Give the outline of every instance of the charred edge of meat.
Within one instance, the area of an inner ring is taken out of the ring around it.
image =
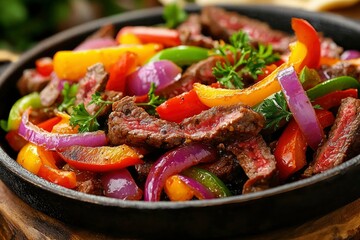
[[[51,78],[50,76],[43,76],[40,74],[34,69],[26,69],[25,71],[24,69],[22,76],[18,82],[17,83],[17,88],[22,96],[26,95],[32,92],[39,92],[46,87],[46,85],[50,82]]]
[[[247,140],[237,141],[231,143],[227,145],[226,149],[235,155],[245,173],[249,178],[244,185],[243,189],[243,193],[253,192],[267,189],[277,184],[277,174],[275,156],[271,153],[270,149],[260,135],[259,135],[248,138]]]
[[[144,147],[171,148],[182,144],[185,140],[184,134],[180,130],[179,126],[175,123],[174,123],[159,119],[149,115],[143,108],[137,106],[134,101],[135,97],[124,97],[123,99],[113,104],[113,111],[109,116],[108,124],[109,132],[108,134],[111,145],[119,145],[125,143],[134,146]]]
[[[343,99],[340,106],[334,123],[330,131],[328,139],[319,147],[314,159],[308,168],[304,171],[304,177],[308,177],[315,174],[328,170],[344,162],[360,153],[360,99],[350,98]]]

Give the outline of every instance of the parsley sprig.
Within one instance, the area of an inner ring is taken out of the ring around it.
[[[65,111],[65,110],[69,112],[69,109],[75,104],[76,96],[78,88],[78,84],[73,84],[71,85],[67,82],[66,82],[63,87],[62,91],[61,92],[63,96],[63,102],[58,106],[58,110],[61,111]]]
[[[260,44],[257,49],[252,46],[248,34],[242,31],[239,31],[231,36],[229,40],[230,44],[221,44],[215,51],[216,54],[224,56],[226,62],[217,62],[216,66],[213,69],[213,74],[221,84],[228,88],[237,88],[242,89],[244,86],[243,79],[244,75],[248,74],[255,79],[257,79],[258,75],[262,73],[262,69],[268,64],[273,62],[279,59],[278,54],[273,53],[272,46],[267,44],[267,46]],[[229,59],[229,55],[232,60]]]
[[[137,103],[138,106],[146,107],[145,109],[149,114],[154,115],[156,114],[156,112],[155,108],[167,100],[156,95],[155,94],[156,87],[155,83],[151,83],[150,88],[148,94],[148,102],[141,103]]]
[[[259,105],[254,109],[256,111],[260,113],[264,116],[266,120],[266,124],[265,129],[270,128],[277,130],[280,126],[280,122],[284,121],[289,121],[292,116],[292,114],[288,109],[287,103],[284,96],[282,92],[278,92],[273,95],[273,96],[266,99]]]
[[[166,23],[166,27],[170,28],[174,28],[178,26],[181,23],[186,20],[188,15],[187,14],[184,9],[180,6],[180,4],[176,2],[171,2],[173,3],[166,4],[164,7],[163,13],[163,17]]]
[[[83,103],[80,104],[74,107],[70,119],[70,125],[74,127],[79,125],[79,132],[88,132],[95,131],[99,129],[100,125],[97,118],[101,112],[102,112],[106,105],[112,104],[114,102],[110,101],[106,101],[101,98],[101,94],[97,92],[98,93],[96,93],[92,95],[92,99],[89,103],[89,105],[91,104],[95,104],[99,107],[95,114],[91,115],[86,109]]]

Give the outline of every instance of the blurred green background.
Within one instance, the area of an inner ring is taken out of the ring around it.
[[[161,4],[156,0],[0,0],[0,49],[6,49],[15,52],[21,52],[28,49],[39,41],[55,33],[75,25],[98,18],[136,9],[153,7]]]

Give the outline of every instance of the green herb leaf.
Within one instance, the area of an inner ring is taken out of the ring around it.
[[[97,111],[94,115],[89,114],[86,109],[83,103],[78,105],[73,108],[73,111],[70,118],[70,125],[74,127],[79,125],[79,132],[88,132],[95,131],[99,129],[100,125],[97,119],[98,115],[102,112],[105,106],[114,102],[110,101],[106,101],[101,98],[101,94],[97,92],[98,93],[96,93],[92,95],[92,100],[88,103],[91,104],[95,104],[99,107]]]
[[[172,3],[166,4],[163,11],[163,17],[166,23],[166,27],[170,28],[174,28],[187,19],[187,13],[182,9],[184,8],[180,7],[178,3],[174,2]]]
[[[69,109],[74,106],[75,101],[78,88],[78,84],[74,84],[70,85],[67,81],[64,85],[62,92],[61,92],[63,96],[63,102],[58,106],[58,110],[61,111],[65,111],[65,110],[69,112]]]
[[[152,82],[148,93],[148,102],[144,103],[137,103],[138,106],[142,106],[146,107],[145,109],[149,114],[154,115],[156,114],[155,108],[167,100],[163,98],[158,97],[160,96],[155,95],[156,86],[155,83]]]
[[[213,74],[221,84],[228,88],[237,88],[241,89],[244,87],[243,78],[246,75],[250,75],[252,78],[257,79],[258,75],[262,73],[262,69],[268,64],[273,62],[279,59],[278,54],[273,53],[271,44],[267,46],[259,44],[258,50],[251,45],[249,37],[245,32],[239,31],[231,36],[229,40],[230,44],[222,45],[215,49],[215,53],[224,57],[226,62],[217,64],[213,69]],[[230,54],[232,61],[229,60],[229,54]]]
[[[289,121],[292,115],[292,114],[288,109],[288,107],[284,96],[282,92],[278,92],[273,95],[273,96],[266,99],[259,105],[254,109],[256,111],[260,113],[264,116],[266,120],[266,124],[265,129],[268,128],[272,128],[276,131],[279,127],[281,121]]]

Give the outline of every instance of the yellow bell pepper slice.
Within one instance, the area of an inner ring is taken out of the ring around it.
[[[141,44],[142,42],[140,40],[135,34],[128,32],[129,33],[124,33],[119,36],[117,40],[119,44]]]
[[[285,63],[281,65],[270,74],[262,80],[247,88],[243,89],[229,89],[215,88],[198,83],[194,83],[194,88],[201,102],[209,107],[218,106],[224,106],[242,103],[251,107],[256,105],[272,94],[281,90],[281,86],[276,79],[278,72],[282,69],[286,68],[289,64]]]
[[[193,198],[194,197],[194,193],[189,186],[188,186],[182,181],[180,179],[177,175],[173,175],[167,179],[165,183],[164,190],[167,195],[171,201],[187,201]]]
[[[141,65],[147,62],[149,58],[153,56],[157,52],[162,49],[162,45],[156,44],[145,44],[143,45],[121,45],[117,47],[104,48],[100,49],[95,49],[80,51],[58,51],[54,56],[53,62],[54,66],[54,70],[59,78],[64,79],[75,81],[79,80],[81,78],[86,74],[87,68],[97,63],[101,63],[104,64],[105,70],[109,71],[112,65],[116,63],[120,56],[126,52],[133,52],[138,55],[139,59]]]

